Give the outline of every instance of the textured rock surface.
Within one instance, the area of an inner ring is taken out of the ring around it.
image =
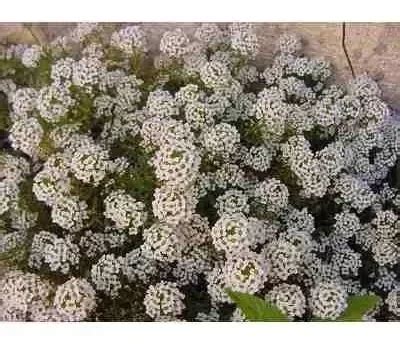
[[[383,91],[384,97],[390,104],[400,110],[400,23],[374,24],[370,23],[360,24],[353,24],[348,24],[346,32],[346,39],[348,51],[356,74],[367,71],[375,78],[379,81]]]

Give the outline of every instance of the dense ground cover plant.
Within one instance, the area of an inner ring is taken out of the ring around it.
[[[0,319],[44,321],[135,320],[241,321],[245,318],[228,295],[226,290],[253,294],[276,306],[292,320],[337,319],[348,307],[349,296],[376,294],[382,301],[363,317],[367,320],[398,320],[400,316],[400,242],[398,158],[400,153],[399,126],[381,96],[378,84],[365,74],[342,86],[332,84],[329,62],[305,57],[299,37],[287,33],[278,39],[273,64],[261,71],[254,64],[259,42],[250,24],[238,23],[223,27],[202,23],[191,38],[179,29],[166,32],[161,38],[158,56],[149,53],[143,28],[133,25],[117,28],[85,22],[47,46],[4,46],[0,62],[0,139],[0,256],[10,269],[0,281]]]

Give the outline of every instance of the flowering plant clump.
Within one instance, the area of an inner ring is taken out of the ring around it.
[[[158,55],[150,52],[143,27],[84,23],[45,46],[13,45],[1,48],[0,61],[0,264],[9,270],[0,277],[0,320],[35,321],[149,321],[241,321],[245,319],[228,294],[228,290],[250,294],[270,301],[292,320],[337,319],[348,306],[349,296],[376,294],[383,300],[363,319],[370,320],[400,320],[400,176],[398,172],[400,149],[400,128],[375,81],[363,74],[342,87],[332,83],[329,62],[304,56],[301,41],[296,35],[286,34],[278,39],[273,64],[261,70],[254,60],[260,47],[252,25],[237,22],[231,25],[201,24],[191,37],[180,29],[165,32],[161,39]]]

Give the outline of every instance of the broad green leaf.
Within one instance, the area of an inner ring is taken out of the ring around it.
[[[243,313],[247,320],[252,321],[261,321],[265,322],[270,321],[289,321],[286,315],[280,311],[277,307],[270,304],[258,297],[248,294],[239,292],[235,292],[228,289],[227,292],[231,299],[233,300]]]
[[[379,296],[373,295],[356,295],[348,298],[348,307],[340,317],[335,320],[338,321],[362,321],[363,315],[374,308],[380,300]]]

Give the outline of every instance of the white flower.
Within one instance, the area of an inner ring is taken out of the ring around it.
[[[38,93],[35,89],[31,88],[18,88],[11,96],[12,109],[17,120],[18,119],[24,119],[34,110],[36,102],[37,95]]]
[[[345,237],[348,238],[352,236],[361,229],[361,225],[359,219],[355,213],[350,213],[349,211],[345,211],[335,215],[335,219],[336,221],[334,227],[337,234]]]
[[[37,156],[39,152],[39,145],[42,139],[44,132],[39,122],[35,118],[31,117],[31,118],[24,119],[17,121],[16,120],[10,130],[10,138],[11,144],[14,149],[19,150],[23,152],[33,158]]]
[[[267,269],[266,265],[269,264],[263,260],[262,256],[253,252],[249,251],[248,252],[244,251],[238,255],[233,255],[229,257],[223,269],[223,271],[225,278],[225,285],[235,291],[250,293],[252,294],[257,292],[262,289],[267,279]]]
[[[157,223],[143,231],[143,235],[144,243],[141,250],[148,252],[155,260],[173,262],[181,259],[183,249],[187,243],[185,241],[180,229],[165,223]]]
[[[214,123],[214,118],[213,114],[209,109],[206,104],[198,101],[192,101],[186,104],[184,111],[185,111],[185,117],[188,124],[195,130],[202,130],[206,128],[211,127]]]
[[[240,135],[235,127],[227,123],[221,123],[205,131],[203,138],[203,144],[206,150],[212,155],[227,157],[235,152],[237,146],[240,141]]]
[[[289,242],[283,239],[279,239],[268,244],[265,248],[264,252],[266,256],[266,260],[269,265],[269,276],[276,278],[286,281],[290,276],[298,273],[301,260],[301,253],[296,246]]]
[[[32,47],[26,49],[23,54],[21,60],[23,64],[27,67],[33,68],[37,67],[39,61],[43,53],[42,49],[41,47],[37,45],[33,45]]]
[[[398,263],[399,259],[400,249],[394,242],[387,239],[376,241],[372,247],[373,256],[376,262],[381,266],[388,265],[390,266]]]
[[[216,206],[218,214],[221,216],[224,214],[245,213],[244,214],[248,213],[250,208],[248,204],[248,198],[245,193],[239,190],[231,189],[218,197],[216,201]]]
[[[127,54],[133,54],[136,50],[144,52],[148,51],[147,50],[147,45],[146,38],[144,33],[139,26],[128,26],[112,34],[110,44],[118,48]]]
[[[47,304],[52,290],[50,283],[41,279],[38,275],[30,273],[25,273],[19,270],[15,270],[6,273],[0,281],[0,301],[2,305],[0,309],[0,321],[11,321],[9,320],[25,321],[30,320],[29,316],[36,304],[40,303]]]
[[[196,147],[189,142],[185,141],[176,141],[169,144],[163,145],[156,153],[152,161],[155,168],[155,172],[158,179],[170,187],[182,189],[188,186],[194,182],[197,176],[200,165],[200,156]]]
[[[89,141],[89,142],[81,144],[72,151],[72,155],[70,163],[70,167],[72,172],[76,178],[86,183],[93,183],[93,185],[98,185],[105,177],[110,167],[110,163],[108,151],[97,145]]]
[[[88,317],[95,308],[96,306],[96,295],[94,290],[90,284],[86,280],[73,277],[57,288],[54,299],[54,305],[58,312],[70,321],[81,321]]]
[[[278,212],[283,209],[288,205],[289,192],[286,186],[278,180],[274,178],[271,178],[260,183],[256,185],[254,192],[254,196],[259,200],[259,202],[266,205],[268,210],[274,212]]]
[[[154,199],[152,203],[153,213],[156,218],[160,221],[175,225],[181,223],[185,223],[191,220],[194,212],[197,201],[193,189],[188,189],[183,191],[180,191],[164,187],[155,189],[154,194]]]
[[[146,294],[143,302],[146,309],[146,313],[151,317],[157,321],[174,320],[177,316],[181,315],[185,307],[183,301],[185,297],[178,289],[175,283],[161,281],[161,282],[155,285],[150,285],[146,292]]]
[[[374,201],[375,197],[374,193],[370,189],[368,185],[363,181],[358,179],[354,176],[347,174],[343,174],[339,176],[335,185],[335,190],[337,190],[340,196],[344,202],[348,203],[359,212],[360,212],[371,206]]]
[[[388,305],[389,311],[398,316],[400,315],[400,292],[399,288],[398,288],[391,290],[387,297],[385,301],[386,304]]]
[[[146,251],[140,248],[137,248],[127,253],[123,259],[122,272],[128,279],[131,282],[141,281],[147,285],[153,277],[159,272],[159,264],[148,255]]]
[[[95,86],[99,83],[105,72],[105,67],[99,59],[91,57],[84,57],[72,65],[72,83],[77,86],[84,87],[90,90],[91,86]]]
[[[121,190],[113,192],[105,198],[104,202],[105,206],[104,216],[112,220],[117,228],[124,228],[128,229],[130,235],[136,235],[141,227],[143,226],[147,218],[147,214],[144,203],[137,201],[132,196]]]
[[[257,101],[254,105],[252,112],[253,116],[263,124],[263,128],[267,134],[272,137],[279,137],[284,134],[286,120],[289,114],[289,109],[287,105],[284,101],[284,95],[283,91],[275,87],[267,89],[267,87],[258,94]]]
[[[7,212],[11,207],[13,202],[17,199],[18,193],[18,188],[16,184],[11,180],[6,179],[1,181],[0,182],[0,215],[1,215]]]
[[[54,234],[46,231],[42,231],[35,235],[32,242],[29,260],[29,266],[39,269],[45,264],[47,264],[51,271],[59,271],[64,274],[67,274],[78,265],[80,258],[79,247],[73,243],[69,238],[61,238]]]
[[[306,310],[306,299],[300,287],[297,285],[283,283],[275,286],[267,295],[267,299],[272,301],[282,312],[290,317],[299,317],[303,316]]]
[[[101,257],[96,264],[93,265],[91,271],[91,279],[96,289],[103,292],[107,295],[113,298],[117,297],[119,292],[122,287],[119,275],[121,271],[122,260],[120,257],[116,258],[113,254],[106,254]]]
[[[270,168],[273,156],[274,156],[274,148],[267,146],[252,146],[249,151],[246,155],[244,160],[245,164],[253,168],[254,170],[264,172]]]
[[[311,290],[311,305],[312,311],[314,316],[323,319],[327,319],[334,320],[340,316],[347,307],[347,294],[343,288],[343,287],[337,284],[327,283],[321,283]]]
[[[182,57],[186,53],[187,47],[189,43],[189,40],[183,30],[179,28],[172,31],[165,32],[162,37],[160,43],[160,51],[165,54],[171,57],[178,58]]]
[[[223,43],[225,40],[223,32],[220,29],[217,24],[211,23],[202,23],[196,30],[194,35],[197,40],[198,40],[209,47],[215,47],[219,44]]]
[[[240,213],[234,214],[223,214],[220,218],[211,229],[211,234],[214,246],[219,250],[224,251],[228,253],[239,252],[244,249],[246,249],[250,246],[249,225],[248,219],[244,215]]]
[[[51,215],[53,222],[57,224],[61,227],[69,231],[74,232],[80,231],[84,226],[85,222],[89,217],[87,209],[88,208],[86,202],[80,200],[75,196],[60,196],[54,201],[52,208]]]
[[[69,38],[74,42],[83,42],[85,38],[96,31],[100,29],[99,24],[94,22],[81,22],[83,23],[78,23],[74,29],[69,33]]]
[[[147,113],[149,117],[154,116],[158,116],[164,118],[173,116],[177,114],[177,109],[174,97],[167,91],[162,90],[158,89],[149,94],[147,100],[146,107]]]
[[[57,83],[61,83],[63,81],[69,80],[71,79],[75,62],[71,57],[65,57],[67,58],[57,60],[52,66],[51,69],[51,77],[53,81]]]
[[[205,85],[205,86],[209,88],[214,89],[221,87],[227,86],[231,80],[231,75],[228,66],[222,62],[216,61],[212,61],[204,64],[204,65],[200,70],[200,75],[201,79]]]
[[[56,122],[66,115],[70,107],[74,105],[75,103],[70,94],[70,91],[64,85],[60,84],[52,84],[51,86],[45,87],[40,90],[37,100],[37,108],[39,112],[41,117],[50,122]]]
[[[253,30],[251,24],[243,23],[233,23],[230,27],[231,38],[231,42],[232,48],[238,51],[243,55],[251,57],[257,56],[259,46],[257,37]]]
[[[302,46],[300,39],[297,35],[293,34],[284,34],[279,37],[277,44],[277,50],[282,53],[289,54],[295,54],[299,52],[301,50]]]

